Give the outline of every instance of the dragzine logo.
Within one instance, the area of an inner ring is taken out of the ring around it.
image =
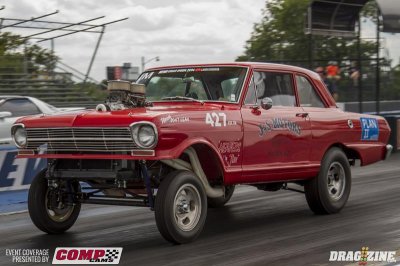
[[[329,260],[331,262],[358,262],[359,265],[367,265],[368,262],[383,262],[392,263],[396,262],[396,251],[373,251],[369,250],[369,247],[362,247],[360,251],[330,251],[330,255]]]
[[[73,247],[60,247],[56,248],[53,259],[52,264],[119,264],[123,248],[119,247],[89,247],[85,248]]]

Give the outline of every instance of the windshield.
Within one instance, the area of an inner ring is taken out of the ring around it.
[[[242,67],[196,67],[194,68],[184,68],[166,69],[144,72],[136,82],[146,86],[146,98],[150,101],[192,100],[211,101],[238,102],[247,69]]]

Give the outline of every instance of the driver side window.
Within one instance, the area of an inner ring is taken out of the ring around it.
[[[261,100],[267,97],[271,99],[273,103],[273,106],[290,106],[292,107],[296,106],[296,100],[294,92],[292,75],[288,73],[270,72],[263,72],[255,71],[246,96],[245,100],[245,104],[255,104],[259,106],[261,105]]]

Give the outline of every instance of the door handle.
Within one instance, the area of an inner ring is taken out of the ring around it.
[[[300,117],[304,118],[308,117],[309,114],[307,113],[296,113],[296,117]]]

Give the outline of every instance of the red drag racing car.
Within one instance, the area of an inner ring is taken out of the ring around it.
[[[33,116],[19,119],[12,129],[13,138],[19,149],[19,158],[48,158],[48,167],[35,178],[30,188],[28,204],[32,221],[41,230],[48,233],[62,233],[71,227],[78,217],[82,203],[139,206],[147,206],[154,210],[158,229],[165,239],[174,243],[189,243],[200,235],[206,219],[207,207],[220,207],[230,200],[236,184],[252,185],[262,190],[273,191],[287,188],[288,182],[303,185],[308,206],[315,214],[330,214],[340,212],[348,199],[351,187],[351,167],[358,159],[364,166],[384,159],[391,153],[391,146],[387,145],[390,129],[384,117],[344,112],[339,109],[317,74],[308,70],[292,66],[258,63],[233,63],[226,64],[188,65],[156,68],[145,71],[134,84],[126,81],[109,81],[109,98],[95,109],[71,113]]]

